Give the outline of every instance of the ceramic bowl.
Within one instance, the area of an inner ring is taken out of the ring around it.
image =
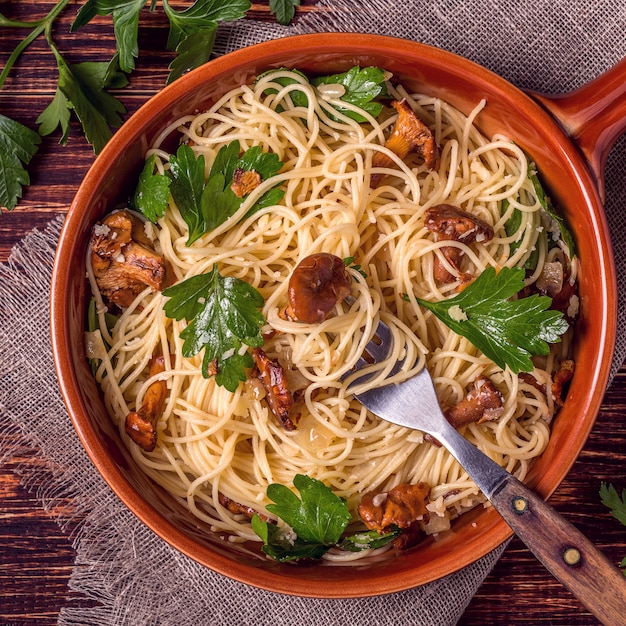
[[[186,75],[158,93],[124,123],[96,159],[77,192],[63,228],[53,273],[51,309],[53,351],[61,390],[78,436],[99,472],[129,509],[165,541],[202,564],[239,581],[281,593],[328,598],[366,596],[400,591],[441,578],[476,561],[510,537],[510,529],[493,509],[479,507],[456,520],[449,531],[423,541],[420,545],[397,556],[392,554],[375,562],[341,567],[318,565],[293,566],[270,561],[261,554],[257,545],[234,545],[220,539],[180,503],[146,477],[132,459],[110,421],[89,368],[83,346],[83,336],[87,288],[83,266],[91,225],[133,189],[146,151],[159,131],[179,115],[203,109],[226,91],[270,68],[286,66],[321,75],[343,71],[357,64],[385,67],[415,92],[437,95],[467,114],[483,98],[488,103],[478,122],[484,134],[501,133],[515,140],[536,162],[555,201],[563,207],[576,239],[581,263],[580,276],[581,311],[574,357],[578,366],[564,405],[554,423],[549,447],[531,470],[526,482],[545,499],[558,487],[584,445],[602,401],[609,373],[616,328],[616,283],[609,235],[602,207],[604,163],[609,150],[626,125],[625,63],[575,93],[554,98],[524,93],[490,71],[450,53],[413,42],[383,36],[329,33],[292,37],[264,43],[223,56]]]

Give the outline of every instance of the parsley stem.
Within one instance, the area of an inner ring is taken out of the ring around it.
[[[65,8],[70,0],[60,0],[46,16],[40,20],[29,22],[24,22],[13,20],[9,20],[0,13],[0,26],[28,28],[32,28],[32,30],[16,47],[6,63],[0,75],[0,88],[1,90],[10,71],[24,50],[45,31],[49,31],[52,23]]]

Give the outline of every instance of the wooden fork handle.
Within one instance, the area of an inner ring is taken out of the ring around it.
[[[490,500],[511,528],[551,573],[559,580],[606,626],[626,625],[626,576],[579,531],[539,497],[511,475],[491,495]]]
[[[453,454],[511,528],[548,570],[584,604],[586,608],[606,626],[626,626],[626,576],[578,530],[540,497],[481,452],[452,427],[444,418],[439,423],[439,429],[432,432]]]

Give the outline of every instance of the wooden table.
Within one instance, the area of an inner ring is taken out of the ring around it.
[[[61,530],[51,516],[44,511],[36,495],[37,480],[25,490],[14,470],[33,453],[19,448],[0,469],[0,623],[38,625],[55,624],[60,607],[72,600],[67,584],[75,558],[69,529]],[[603,550],[613,562],[618,563],[626,554],[626,529],[617,522],[600,502],[598,491],[602,481],[613,482],[618,490],[626,487],[626,430],[623,425],[626,408],[626,368],[623,368],[607,393],[595,427],[587,444],[571,472],[551,500],[552,504]],[[514,539],[467,609],[461,623],[465,625],[511,625],[516,624],[593,625],[598,623],[560,584],[551,577],[520,542]],[[0,215],[0,261],[6,261],[13,246],[34,227],[42,228],[55,216],[67,210],[79,182],[93,160],[93,153],[73,123],[68,146],[57,145],[58,137],[45,138],[31,170],[31,183],[17,209]],[[29,49],[0,94],[0,112],[34,129],[36,118],[52,98],[56,84],[54,60],[43,41],[38,41]],[[160,11],[142,22],[140,33],[141,56],[131,84],[118,95],[130,114],[164,84],[170,57],[164,50],[167,33],[167,22]],[[110,23],[101,19],[80,33],[80,59],[107,60],[113,48]],[[25,19],[43,15],[54,3],[21,0],[8,10],[0,3],[0,12]],[[75,10],[71,9],[55,30],[57,43],[66,50],[71,61],[78,61],[68,29]],[[2,65],[17,41],[17,31],[0,32],[0,61]],[[254,5],[250,16],[269,19],[266,5]],[[316,10],[313,3],[305,4],[302,10]]]

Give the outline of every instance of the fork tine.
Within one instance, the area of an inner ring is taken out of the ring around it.
[[[373,337],[368,343],[365,348],[365,352],[370,357],[369,362],[366,357],[365,362],[373,363],[384,359],[388,356],[392,346],[391,347],[392,334],[390,328],[380,320]]]

